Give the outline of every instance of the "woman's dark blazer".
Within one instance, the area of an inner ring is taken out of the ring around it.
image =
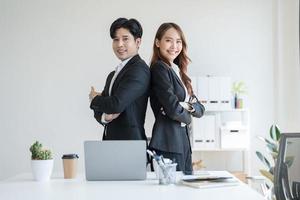
[[[157,149],[162,151],[178,153],[182,153],[184,138],[186,141],[187,128],[181,127],[181,122],[186,124],[190,124],[192,116],[200,118],[204,112],[204,106],[198,102],[191,104],[195,110],[192,114],[182,107],[179,103],[185,100],[186,93],[183,85],[181,81],[172,68],[162,61],[158,61],[150,67],[151,77],[150,101],[155,117],[155,123],[153,127],[151,140],[149,144],[150,148]]]

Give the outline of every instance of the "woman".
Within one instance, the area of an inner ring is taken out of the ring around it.
[[[151,76],[151,82],[150,103],[155,116],[155,121],[152,133],[152,138],[149,145],[150,149],[155,150],[157,154],[162,155],[166,158],[174,160],[178,163],[177,168],[178,171],[182,171],[186,174],[192,174],[192,168],[191,149],[188,131],[188,126],[191,122],[192,116],[197,117],[201,117],[204,112],[204,108],[194,95],[191,83],[191,79],[187,76],[187,67],[190,60],[187,55],[187,47],[185,38],[181,29],[179,26],[173,23],[164,23],[159,28],[156,34],[153,49],[153,53],[150,66]]]

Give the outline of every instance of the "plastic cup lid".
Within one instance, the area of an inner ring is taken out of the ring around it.
[[[80,157],[76,154],[64,154],[62,157],[62,159],[77,159]]]

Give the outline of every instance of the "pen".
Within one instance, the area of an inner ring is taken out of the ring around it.
[[[149,150],[146,150],[148,154],[154,158],[154,154]]]
[[[147,153],[155,159],[161,169],[164,176],[164,177],[168,177],[168,172],[167,172],[165,164],[163,160],[163,156],[162,155],[158,156],[155,151],[152,151],[152,152],[149,150],[147,150]]]
[[[158,163],[158,165],[161,161],[164,165],[163,157],[162,156],[158,156],[154,150],[153,152],[149,150],[146,150],[148,154],[154,158]]]

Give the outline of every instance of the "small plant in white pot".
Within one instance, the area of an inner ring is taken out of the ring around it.
[[[49,180],[52,173],[53,165],[53,163],[52,154],[50,150],[44,149],[42,148],[42,144],[37,141],[36,142],[32,144],[30,148],[30,152],[32,153],[31,158],[31,163],[33,176],[36,181],[45,181]]]

